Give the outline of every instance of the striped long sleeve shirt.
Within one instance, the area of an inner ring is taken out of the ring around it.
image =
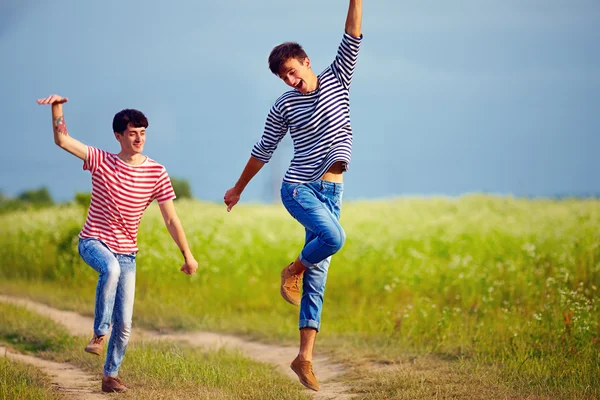
[[[294,154],[283,180],[290,183],[304,183],[319,180],[332,164],[338,161],[350,162],[352,149],[352,133],[349,110],[349,91],[362,37],[356,38],[345,33],[333,63],[318,75],[318,88],[311,93],[303,94],[296,90],[288,91],[278,98],[268,113],[263,134],[252,150],[252,156],[266,163],[270,160],[279,143],[289,129],[294,145]]]

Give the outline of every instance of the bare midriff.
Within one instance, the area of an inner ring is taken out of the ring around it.
[[[321,179],[325,181],[333,182],[338,183],[343,183],[343,173],[345,170],[345,162],[341,161],[336,161],[327,171],[322,177]]]

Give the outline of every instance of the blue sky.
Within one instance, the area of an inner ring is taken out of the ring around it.
[[[600,193],[600,50],[600,1],[517,0],[430,1],[364,0],[363,42],[351,92],[351,115],[354,132],[353,160],[345,180],[345,199],[374,198],[407,195],[458,195],[480,191],[521,196]],[[260,137],[269,107],[287,87],[266,68],[270,48],[284,41],[299,41],[305,48],[317,73],[332,61],[343,32],[348,0],[288,2],[225,0],[214,2],[183,0],[175,2],[129,0],[96,2],[23,0],[0,4],[0,48],[2,63],[0,108],[4,123],[0,153],[1,189],[7,195],[46,185],[57,200],[71,199],[76,191],[90,191],[90,178],[78,160],[53,145],[49,108],[36,105],[35,99],[55,92],[70,98],[64,112],[71,135],[90,145],[118,152],[111,130],[112,116],[122,108],[139,108],[150,120],[145,153],[167,167],[171,176],[188,179],[197,198],[220,202],[224,191],[234,184],[249,156],[252,145]],[[274,158],[247,187],[243,201],[270,201],[291,156],[291,141],[284,139]]]

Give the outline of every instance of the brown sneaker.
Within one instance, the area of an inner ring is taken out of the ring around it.
[[[127,388],[121,380],[117,377],[107,377],[103,376],[102,381],[102,391],[110,393],[114,392],[121,393],[127,391]]]
[[[93,338],[90,341],[84,350],[89,353],[97,355],[102,355],[105,339],[105,335],[99,336],[98,336],[94,334]]]
[[[290,367],[297,375],[301,383],[308,388],[313,390],[318,391],[320,387],[318,382],[314,374],[312,362],[308,361],[301,361],[297,356],[290,365]]]
[[[300,286],[303,273],[292,275],[288,268],[294,263],[291,263],[282,270],[281,275],[281,281],[280,292],[283,298],[288,302],[294,305],[299,306],[301,298]]]

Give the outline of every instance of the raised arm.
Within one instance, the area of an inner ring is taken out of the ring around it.
[[[85,161],[87,154],[87,147],[79,141],[69,136],[64,117],[62,108],[62,104],[67,102],[69,100],[58,95],[51,95],[45,98],[36,100],[38,104],[43,105],[50,104],[52,107],[52,124],[54,135],[54,140],[57,145],[68,152]]]
[[[348,12],[346,21],[345,28],[346,33],[352,36],[357,38],[361,36],[362,10],[362,0],[350,0]]]

